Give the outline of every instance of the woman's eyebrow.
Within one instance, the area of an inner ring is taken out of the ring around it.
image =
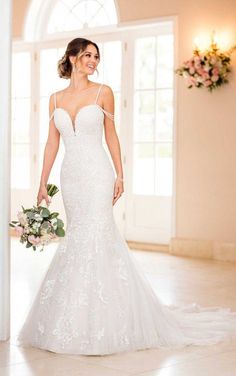
[[[87,50],[86,49],[85,53],[91,53],[92,55],[92,52]],[[95,53],[95,55],[98,55],[98,53]]]

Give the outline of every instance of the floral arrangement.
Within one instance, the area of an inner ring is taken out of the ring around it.
[[[65,236],[65,232],[63,228],[64,224],[62,220],[58,218],[59,213],[55,212],[50,212],[46,207],[40,206],[33,206],[33,208],[26,209],[22,206],[23,211],[19,211],[17,215],[19,221],[11,221],[8,226],[14,227],[16,232],[17,236],[20,236],[20,243],[26,243],[26,248],[32,247],[35,252],[37,247],[41,246],[40,251],[43,251],[45,245],[50,243],[52,239]],[[47,184],[47,190],[48,196],[53,197],[59,190],[56,185],[52,184]]]
[[[178,75],[183,76],[186,80],[188,88],[196,87],[198,88],[203,87],[207,88],[210,92],[223,84],[228,83],[228,74],[231,70],[230,67],[231,57],[231,53],[236,49],[236,45],[224,53],[219,51],[219,49],[213,40],[209,49],[203,52],[196,48],[193,53],[193,55],[190,59],[185,61],[181,67],[175,70]]]

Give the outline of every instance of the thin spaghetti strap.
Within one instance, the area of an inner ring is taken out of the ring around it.
[[[56,91],[53,95],[54,99],[54,110],[51,115],[49,119],[49,123],[50,122],[54,115],[54,114],[56,107]]]
[[[98,90],[97,95],[95,100],[95,104],[96,104],[100,93],[101,89],[103,85],[104,84],[101,84]]]
[[[56,109],[56,91],[54,94],[54,109]]]

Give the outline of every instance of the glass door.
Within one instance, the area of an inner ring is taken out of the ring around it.
[[[31,62],[32,60],[30,51],[23,51],[19,52],[15,51],[12,56],[12,113],[11,121],[12,125],[11,134],[12,151],[11,160],[11,218],[15,218],[17,210],[21,210],[21,205],[31,205],[33,197],[32,192],[32,187],[34,184],[34,178],[33,167],[34,163],[33,156],[33,130],[31,126],[32,103],[31,96],[32,92],[31,79]]]
[[[134,71],[132,89],[133,96],[132,109],[132,121],[133,125],[130,139],[128,175],[130,183],[126,203],[127,212],[126,229],[126,239],[131,240],[164,244],[168,244],[171,236],[172,196],[172,179],[173,171],[172,164],[173,156],[172,149],[173,127],[173,83],[174,49],[173,33],[171,29],[165,32],[134,38],[133,43],[133,55]]]

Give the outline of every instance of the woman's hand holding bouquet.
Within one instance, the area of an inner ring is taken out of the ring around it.
[[[26,248],[32,247],[35,252],[37,247],[41,247],[40,251],[44,250],[44,245],[49,244],[51,240],[56,238],[65,236],[65,232],[63,228],[64,224],[62,220],[58,218],[59,213],[55,212],[50,212],[47,207],[42,206],[38,206],[44,198],[48,207],[51,201],[51,197],[55,195],[59,190],[56,185],[52,184],[47,184],[47,187],[40,187],[37,199],[37,207],[33,205],[33,208],[26,209],[22,206],[23,211],[19,211],[17,215],[19,221],[12,221],[8,224],[12,227],[14,227],[17,234],[20,238],[20,243],[26,243]]]

